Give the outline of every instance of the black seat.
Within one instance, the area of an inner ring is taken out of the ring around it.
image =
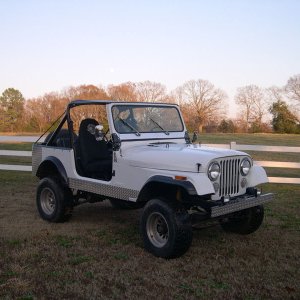
[[[94,135],[88,131],[88,126],[91,125],[96,126],[100,124],[94,119],[84,119],[81,123],[79,128],[78,149],[79,150],[77,154],[80,158],[80,163],[82,171],[84,176],[94,178],[105,180],[110,180],[112,172],[112,158],[111,153],[108,148],[107,144],[104,140],[98,141],[96,140]]]
[[[50,146],[53,146],[63,148],[72,148],[70,136],[69,131],[68,129],[60,129],[60,130],[54,139],[51,143]],[[53,131],[49,133],[45,139],[44,143],[46,143],[47,144],[51,138],[54,132]],[[77,136],[74,132],[73,134],[73,140],[76,141],[77,137]]]
[[[58,147],[67,148],[71,148],[71,141],[69,133],[70,132],[66,129],[61,129],[59,133],[56,138],[55,142]],[[73,136],[74,140],[76,139],[76,135],[74,132]]]

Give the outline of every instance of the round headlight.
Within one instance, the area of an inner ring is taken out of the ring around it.
[[[220,174],[220,165],[216,162],[212,162],[214,163],[211,163],[208,169],[208,175],[210,179],[210,180],[215,181],[217,180]]]
[[[240,168],[241,173],[243,176],[247,176],[249,172],[251,167],[251,163],[249,159],[247,158],[246,158],[242,160]]]

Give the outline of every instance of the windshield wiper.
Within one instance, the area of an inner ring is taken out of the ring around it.
[[[158,123],[151,118],[149,119],[156,125],[167,135],[169,135],[169,132],[166,130]]]
[[[137,136],[140,136],[141,135],[139,131],[128,123],[128,122],[122,119],[118,116],[118,119],[125,125],[133,131],[134,131]]]

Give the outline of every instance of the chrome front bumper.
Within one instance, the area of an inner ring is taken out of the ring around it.
[[[261,205],[270,201],[273,200],[273,195],[275,195],[271,193],[267,193],[256,197],[255,196],[245,197],[241,197],[234,199],[227,203],[219,206],[213,206],[211,209],[211,218],[220,217],[218,216],[226,215],[231,213],[260,205]]]

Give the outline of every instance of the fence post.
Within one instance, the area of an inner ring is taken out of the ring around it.
[[[236,142],[230,142],[230,149],[235,150],[236,150]]]

